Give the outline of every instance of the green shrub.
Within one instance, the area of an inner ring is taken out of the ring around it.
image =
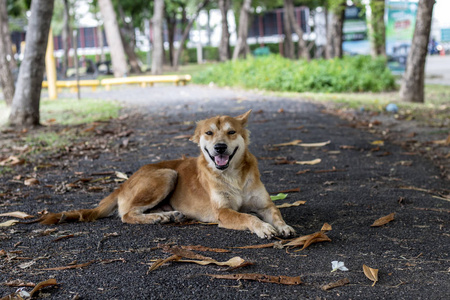
[[[385,59],[381,58],[374,59],[369,56],[362,56],[344,57],[343,59],[315,60],[308,62],[304,60],[290,60],[277,55],[271,55],[255,58],[251,57],[245,60],[231,61],[214,65],[193,77],[194,83],[206,84],[213,82],[220,86],[238,86],[246,88],[256,88],[275,91],[302,92],[377,92],[395,89],[395,78],[387,68]]]

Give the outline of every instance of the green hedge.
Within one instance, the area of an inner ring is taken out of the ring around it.
[[[320,60],[313,60],[309,62],[302,60],[290,60],[277,55],[271,55],[257,58],[251,57],[245,60],[231,61],[214,65],[193,77],[193,82],[203,84],[213,82],[220,86],[238,86],[246,88],[255,88],[274,91],[307,92],[377,92],[395,89],[395,79],[387,67],[385,59],[381,58],[374,59],[369,56],[360,56],[346,57],[342,59]]]

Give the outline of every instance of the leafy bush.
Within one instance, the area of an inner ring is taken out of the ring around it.
[[[195,83],[206,84],[213,82],[220,86],[236,86],[276,91],[301,92],[377,92],[395,89],[395,79],[387,67],[385,59],[381,58],[374,59],[369,56],[360,56],[346,57],[342,59],[320,60],[313,60],[309,62],[304,60],[290,60],[277,55],[270,55],[261,57],[216,64],[194,76],[193,80]]]

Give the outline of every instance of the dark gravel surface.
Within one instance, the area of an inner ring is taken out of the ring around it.
[[[18,280],[37,283],[54,277],[60,285],[44,289],[36,296],[51,299],[337,299],[448,299],[450,280],[449,182],[440,178],[438,169],[432,162],[388,142],[380,146],[371,143],[383,138],[352,127],[345,121],[322,112],[322,107],[307,102],[266,96],[246,92],[194,86],[180,87],[157,86],[153,88],[124,88],[93,93],[84,90],[82,96],[127,102],[121,119],[102,124],[90,138],[93,142],[72,146],[70,151],[39,158],[37,162],[15,167],[12,174],[2,175],[0,181],[0,212],[22,211],[35,215],[44,210],[53,211],[92,207],[117,186],[114,175],[96,175],[92,173],[118,171],[131,174],[144,164],[198,154],[198,148],[183,136],[193,132],[194,121],[220,114],[236,115],[253,108],[249,126],[252,142],[249,149],[258,157],[263,182],[271,193],[299,187],[301,192],[289,194],[281,203],[305,200],[306,205],[281,209],[286,222],[297,230],[298,236],[318,232],[326,221],[334,227],[328,234],[332,241],[314,244],[302,251],[271,248],[261,249],[232,249],[231,253],[200,252],[222,262],[237,255],[255,264],[232,271],[213,265],[205,266],[183,263],[169,263],[150,273],[148,269],[154,259],[166,258],[172,255],[155,248],[158,244],[195,245],[222,248],[268,243],[249,232],[228,230],[205,224],[181,225],[125,225],[116,217],[105,218],[92,223],[77,223],[46,226],[35,224],[19,224],[0,230],[0,283]],[[294,286],[239,280],[212,279],[204,274],[231,274],[235,273],[258,273],[270,275],[300,276],[304,283]],[[298,146],[276,147],[272,145],[298,139],[308,143],[332,141],[324,147],[306,148]],[[379,270],[379,280],[375,286],[363,275],[363,264]],[[347,277],[351,284],[326,291],[321,290],[321,286]],[[372,221],[395,212],[395,220],[381,227],[371,227]],[[319,157],[322,161],[316,165],[276,164],[277,160],[308,161]],[[343,261],[350,271],[330,272],[333,260]],[[22,178],[35,173],[41,183],[35,186],[25,186]],[[93,262],[86,267],[53,271],[44,269],[79,264]],[[15,292],[16,287],[0,285],[0,297]],[[86,177],[95,178],[89,182],[76,181]],[[53,164],[49,167],[40,167],[44,162]],[[76,187],[70,188],[66,184],[76,182]],[[1,216],[0,222],[12,219]],[[334,168],[338,172],[325,172]]]

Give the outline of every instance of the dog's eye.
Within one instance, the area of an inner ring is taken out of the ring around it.
[[[236,133],[236,131],[232,130],[231,130],[227,132],[229,133],[227,134],[232,135]]]
[[[204,133],[207,135],[213,135],[213,132],[212,131],[208,131]]]

